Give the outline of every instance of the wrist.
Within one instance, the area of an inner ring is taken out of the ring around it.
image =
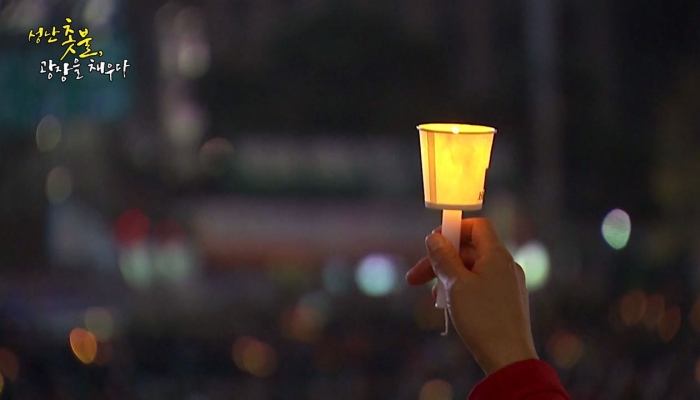
[[[539,360],[539,357],[533,346],[523,346],[525,347],[513,348],[505,348],[494,354],[482,363],[480,363],[482,369],[487,376],[507,366],[521,361],[530,360]]]

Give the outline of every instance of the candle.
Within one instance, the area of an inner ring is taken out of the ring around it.
[[[497,129],[485,126],[450,123],[430,123],[417,126],[419,130],[425,207],[442,210],[442,234],[459,252],[460,246],[461,222],[463,211],[477,211],[482,209],[486,174],[490,161],[493,139]],[[443,334],[447,333],[447,307],[444,283],[438,280],[436,307],[445,309],[446,329]]]

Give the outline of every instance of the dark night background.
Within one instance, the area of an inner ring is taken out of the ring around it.
[[[448,121],[490,125],[497,128],[482,215],[490,217],[527,274],[531,295],[533,327],[540,357],[554,364],[573,399],[691,399],[700,396],[700,33],[700,3],[691,0],[633,2],[596,0],[458,1],[207,0],[191,2],[116,0],[0,0],[0,399],[401,399],[442,400],[464,398],[483,375],[456,336],[441,338],[442,314],[432,308],[429,288],[407,287],[402,276],[424,252],[423,237],[440,222],[439,212],[424,209],[417,123]],[[74,29],[88,27],[94,50],[104,50],[103,62],[129,62],[129,68],[110,77],[88,72],[87,60],[81,60],[82,81],[39,73],[40,61],[61,58],[60,43],[28,42],[29,30],[62,25],[72,17]]]

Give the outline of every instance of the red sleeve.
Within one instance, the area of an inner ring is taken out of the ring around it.
[[[556,372],[550,365],[543,361],[534,359],[517,362],[507,366],[493,373],[476,385],[469,396],[469,400],[571,400],[562,386]]]

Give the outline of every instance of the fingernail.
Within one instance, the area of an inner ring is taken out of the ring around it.
[[[427,237],[426,242],[428,249],[432,252],[437,251],[443,247],[445,243],[445,241],[442,237],[441,235],[433,234],[432,234]]]

